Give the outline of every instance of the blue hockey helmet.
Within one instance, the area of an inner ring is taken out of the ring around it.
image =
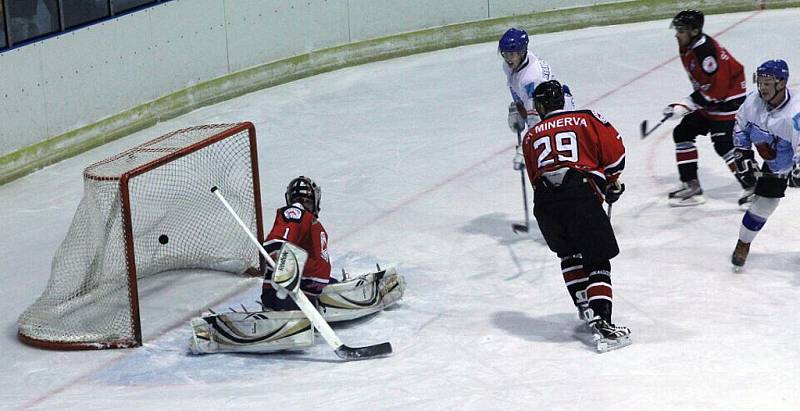
[[[783,60],[779,59],[775,59],[773,60],[768,60],[762,63],[757,69],[756,73],[756,77],[761,76],[766,76],[773,77],[777,80],[787,81],[789,76],[789,71],[787,63]]]
[[[498,50],[500,52],[523,52],[527,50],[529,39],[528,34],[523,30],[512,27],[505,32],[499,41]]]

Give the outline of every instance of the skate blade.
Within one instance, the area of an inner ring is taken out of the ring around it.
[[[742,272],[744,267],[742,266],[738,266],[734,265],[732,268],[732,271],[737,274]]]
[[[596,348],[598,353],[603,353],[622,348],[632,344],[631,336],[626,336],[613,340],[609,340],[604,338],[600,338],[596,340],[597,345]]]
[[[700,205],[706,202],[705,198],[701,195],[698,195],[687,198],[689,199],[685,199],[673,198],[669,199],[669,206],[674,207],[687,207]]]

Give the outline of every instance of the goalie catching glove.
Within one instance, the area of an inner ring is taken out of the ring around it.
[[[309,321],[300,311],[275,311],[208,313],[191,321],[193,335],[190,344],[190,352],[194,354],[204,354],[226,352],[240,352],[265,353],[291,349],[300,349],[312,346],[314,342],[314,333]],[[403,277],[397,273],[394,267],[384,269],[325,286],[318,300],[318,309],[326,321],[330,323],[357,319],[378,312],[398,302],[403,296],[406,285]]]

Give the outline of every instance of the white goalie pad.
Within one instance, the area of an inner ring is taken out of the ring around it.
[[[204,354],[232,352],[266,353],[284,350],[305,348],[314,345],[314,333],[309,320],[301,311],[272,311],[268,312],[235,312],[205,315],[191,320],[191,326],[193,334],[190,343],[190,353],[195,354]]]
[[[318,302],[318,308],[327,322],[334,322],[354,320],[380,311],[398,302],[403,296],[406,286],[404,278],[396,272],[396,267],[391,267],[375,272],[366,274],[326,286],[319,297]]]
[[[314,335],[309,319],[300,311],[287,311],[232,312],[206,315],[190,320],[193,334],[189,350],[194,354],[204,354],[232,352],[266,353],[291,349],[301,349],[314,345]],[[327,322],[336,322],[358,319],[377,312],[398,302],[403,296],[406,286],[404,278],[396,272],[395,266],[386,269],[352,278],[326,286],[318,299],[318,309]]]

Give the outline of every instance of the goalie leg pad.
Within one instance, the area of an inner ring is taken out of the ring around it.
[[[193,334],[189,349],[192,354],[204,354],[230,352],[266,353],[284,350],[305,348],[314,345],[314,332],[308,319],[299,311],[277,311],[273,312],[240,313],[236,312],[208,315],[192,319],[191,324]]]
[[[329,322],[347,321],[357,319],[372,314],[397,303],[403,296],[406,286],[404,278],[396,272],[396,267],[391,267],[381,271],[366,274],[344,281],[326,286],[319,297],[318,304],[319,309],[325,319]]]

